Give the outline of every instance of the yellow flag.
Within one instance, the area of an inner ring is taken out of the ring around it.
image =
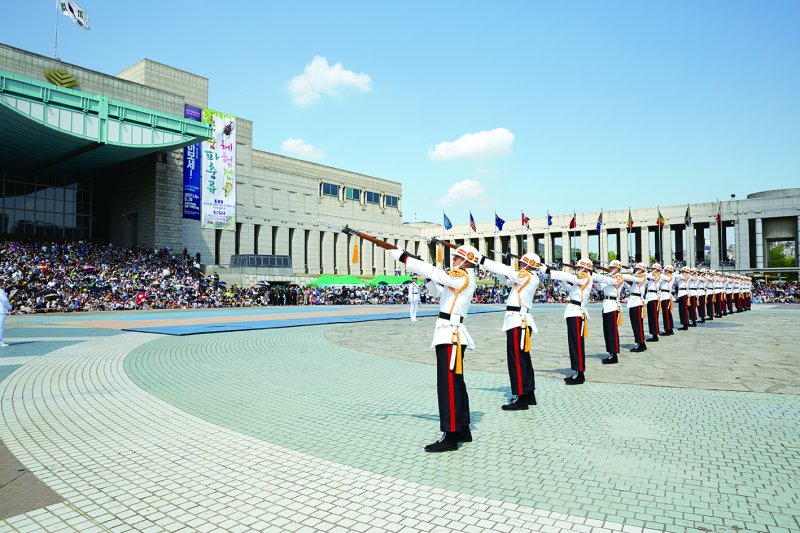
[[[357,242],[354,242],[353,249],[352,264],[357,264],[359,260],[359,253],[358,246]]]
[[[437,260],[436,258],[437,263],[442,263],[443,259],[442,247],[437,245]]]

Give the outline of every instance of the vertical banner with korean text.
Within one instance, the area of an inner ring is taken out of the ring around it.
[[[211,124],[213,137],[202,143],[201,223],[203,228],[221,229],[235,231],[235,180],[236,118],[232,116],[208,109],[202,109],[202,121]]]
[[[201,220],[201,193],[200,195],[202,163],[201,143],[198,143],[184,147],[183,156],[183,219]],[[186,104],[184,105],[184,117],[191,120],[202,121],[202,109]]]

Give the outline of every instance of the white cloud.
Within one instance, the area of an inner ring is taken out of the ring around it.
[[[486,191],[478,180],[466,179],[455,183],[449,188],[446,196],[437,199],[435,203],[442,206],[458,206],[465,205],[474,208],[484,207],[491,204],[493,199],[488,196]]]
[[[311,62],[306,65],[303,74],[293,77],[289,83],[289,89],[295,103],[301,107],[305,107],[317,101],[324,95],[338,97],[340,88],[351,87],[363,92],[370,92],[372,88],[372,81],[369,75],[346,70],[340,62],[331,66],[325,57],[315,56]]]
[[[428,154],[430,159],[437,160],[468,159],[479,160],[495,159],[512,155],[512,145],[515,139],[515,135],[505,128],[498,128],[490,130],[467,134],[452,142],[447,141],[437,144]]]
[[[286,153],[294,154],[305,159],[318,160],[324,156],[324,150],[319,149],[299,138],[288,138],[281,143],[281,150]]]

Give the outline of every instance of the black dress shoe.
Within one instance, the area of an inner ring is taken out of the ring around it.
[[[468,428],[456,432],[456,438],[457,442],[472,442],[472,437],[470,429]]]
[[[685,330],[688,330],[689,329],[688,325],[685,325],[677,329],[683,331]]]
[[[584,373],[580,373],[576,376],[570,378],[564,382],[568,385],[575,385],[582,384],[585,382],[585,378],[583,374]]]
[[[519,395],[512,403],[502,405],[501,409],[506,411],[521,410],[527,410],[529,405],[527,399],[524,395]]]
[[[528,403],[528,405],[537,405],[537,401],[535,396],[535,392],[531,392],[526,395],[526,396]]]
[[[689,327],[697,327],[697,323],[696,322],[692,322],[694,323],[689,324]]]
[[[613,354],[608,358],[602,359],[602,364],[614,364],[618,363],[618,359],[617,354]]]
[[[649,338],[645,340],[648,342],[658,342],[659,340],[658,336],[656,335],[654,335]]]
[[[630,352],[638,353],[641,352],[646,351],[647,349],[646,345],[642,344],[643,345],[638,345],[631,349]]]
[[[426,452],[436,453],[450,451],[454,451],[458,449],[458,443],[455,432],[447,432],[437,441],[424,447]]]

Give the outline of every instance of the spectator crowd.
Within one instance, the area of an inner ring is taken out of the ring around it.
[[[204,308],[292,305],[338,305],[407,303],[407,288],[402,286],[356,287],[314,287],[291,285],[270,285],[261,281],[250,286],[228,286],[215,274],[206,277],[201,271],[199,259],[190,257],[185,249],[182,254],[166,249],[126,248],[82,242],[50,243],[10,242],[0,243],[0,280],[14,306],[14,312],[25,313],[56,311],[83,311],[135,309]],[[753,301],[770,302],[798,302],[800,295],[797,283],[758,285]],[[474,295],[474,303],[505,303],[509,289],[498,279],[491,285],[479,285]],[[566,292],[550,279],[541,280],[537,301],[543,303],[566,303]],[[436,302],[423,287],[422,300],[427,303]],[[600,292],[593,289],[592,301],[601,299]]]

